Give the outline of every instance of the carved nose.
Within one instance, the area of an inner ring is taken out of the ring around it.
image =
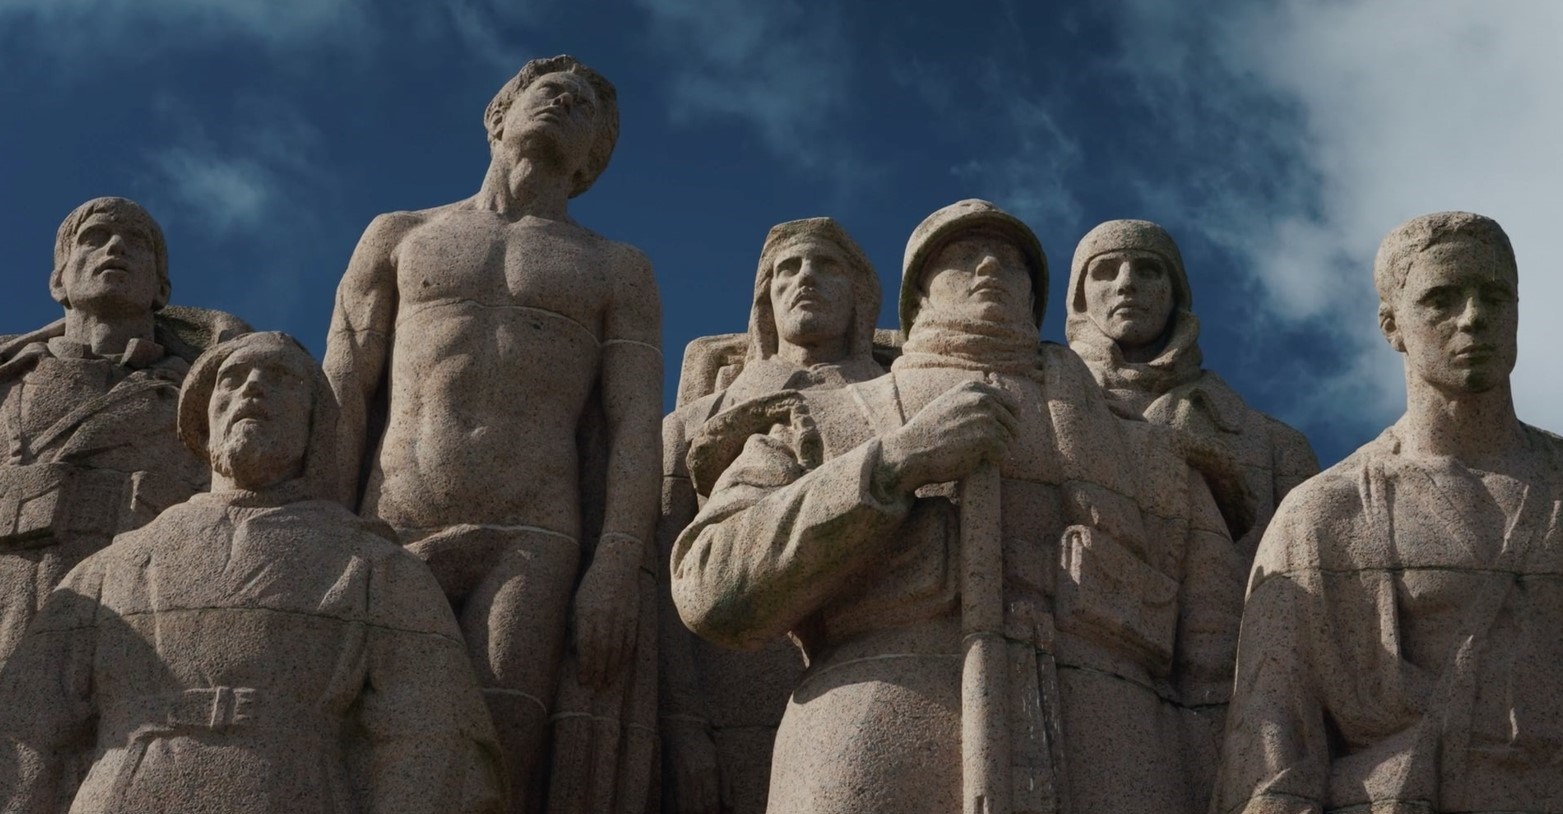
[[[1118,289],[1121,291],[1131,291],[1135,288],[1132,262],[1126,261],[1120,265],[1117,277]]]
[[[1467,299],[1465,307],[1459,317],[1457,325],[1463,330],[1474,330],[1485,325],[1487,317],[1487,309],[1481,302],[1479,296],[1472,296]]]
[[[992,255],[985,255],[975,268],[975,273],[979,276],[993,276],[999,272],[999,261]]]

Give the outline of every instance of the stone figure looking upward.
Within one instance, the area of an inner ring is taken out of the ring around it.
[[[654,530],[658,496],[660,396],[660,306],[650,264],[640,252],[581,227],[567,215],[567,199],[587,190],[606,166],[617,136],[617,107],[611,83],[571,57],[532,60],[498,92],[484,115],[493,159],[476,196],[435,209],[379,215],[366,230],[340,283],[326,354],[326,371],[343,402],[347,460],[361,462],[361,480],[348,487],[363,515],[386,520],[432,569],[453,602],[503,745],[518,812],[545,793],[533,774],[543,765],[569,629],[578,666],[565,680],[591,689],[646,685],[646,706],[655,710],[649,672],[629,681],[637,641],[655,647],[655,625],[637,623],[655,601],[646,544]],[[578,429],[595,422],[607,440],[605,460],[595,466],[578,440]],[[622,716],[596,707],[567,719],[596,732]],[[650,771],[652,710],[633,749]],[[623,805],[597,797],[568,804],[603,811]],[[602,766],[610,743],[570,766]],[[611,770],[585,782],[612,784]]]
[[[1563,635],[1563,529],[1563,440],[1516,419],[1509,378],[1517,355],[1517,267],[1510,241],[1497,223],[1479,214],[1444,212],[1414,218],[1388,233],[1373,265],[1381,332],[1404,360],[1407,412],[1377,438],[1292,492],[1279,509],[1260,546],[1248,590],[1216,811],[1273,814],[1277,812],[1538,812],[1563,810]]]
[[[1066,333],[1070,347],[1079,354],[1108,393],[1115,410],[1185,431],[1204,456],[1201,469],[1226,477],[1212,479],[1220,507],[1240,551],[1250,560],[1271,514],[1288,491],[1318,471],[1317,460],[1306,438],[1294,429],[1250,407],[1218,374],[1201,368],[1203,357],[1198,343],[1200,323],[1192,311],[1192,295],[1181,255],[1171,236],[1159,225],[1143,220],[1114,220],[1097,225],[1078,244],[1071,267]]]
[[[247,329],[240,320],[219,312],[166,306],[170,292],[166,244],[161,229],[146,210],[126,198],[103,197],[84,202],[63,220],[56,235],[50,293],[65,309],[64,319],[27,334],[0,338],[0,429],[6,449],[0,464],[0,665],[4,664],[51,588],[80,560],[106,545],[116,533],[131,530],[207,485],[206,467],[177,440],[175,416],[179,385],[190,364],[207,344]]]
[[[1190,812],[1203,778],[1183,766],[1181,705],[1220,706],[1226,697],[1241,589],[1241,565],[1203,480],[1178,457],[1168,428],[1116,418],[1078,356],[1038,338],[1047,280],[1045,255],[1029,227],[985,201],[967,200],[936,211],[915,229],[907,247],[899,309],[906,342],[890,373],[870,382],[751,399],[712,417],[692,441],[689,464],[696,485],[715,483],[707,502],[676,544],[672,561],[673,593],[682,617],[696,633],[728,646],[756,647],[790,631],[810,659],[777,733],[768,808],[771,814],[948,814],[952,812]]]
[[[320,368],[302,347],[282,333],[254,333],[223,343],[202,356],[191,370],[179,404],[179,435],[211,464],[212,492],[195,495],[80,563],[55,590],[0,679],[1,791],[5,812],[52,814],[63,796],[79,814],[138,814],[155,811],[217,811],[246,814],[499,812],[502,808],[500,759],[484,706],[449,607],[428,569],[397,545],[384,525],[360,519],[336,502],[336,405]],[[72,757],[89,756],[92,766],[72,796]]]
[[[765,237],[756,274],[742,369],[728,387],[680,406],[663,421],[663,501],[657,536],[665,559],[671,556],[674,540],[696,515],[699,501],[685,464],[691,440],[706,420],[733,404],[787,390],[838,387],[875,378],[885,371],[874,359],[874,327],[881,300],[879,279],[867,257],[840,225],[830,218],[818,217],[777,224]],[[696,640],[680,620],[669,595],[661,611],[662,731],[667,780],[664,784],[665,810],[688,814],[723,811],[735,814],[764,814],[774,736],[792,688],[804,668],[797,648],[780,636],[755,653],[739,653]]]

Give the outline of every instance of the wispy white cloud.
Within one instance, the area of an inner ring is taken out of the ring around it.
[[[192,36],[230,35],[253,39],[271,45],[284,45],[323,37],[349,35],[367,19],[369,0],[129,0],[8,0],[0,5],[0,19],[25,20],[43,26],[55,40],[55,51],[73,51],[75,46],[100,44],[104,42],[135,43],[138,48],[188,41]]]
[[[1062,130],[1042,95],[1033,89],[1025,93],[989,82],[984,87],[1008,88],[1003,94],[989,91],[985,103],[990,129],[967,142],[975,149],[968,158],[951,169],[979,195],[987,197],[1033,225],[1079,221],[1081,211],[1079,200],[1070,187],[1071,175],[1079,167],[1082,155],[1078,142]]]
[[[279,180],[274,170],[252,159],[221,154],[210,150],[185,146],[174,146],[153,155],[152,163],[174,206],[186,215],[200,220],[219,236],[254,228],[264,222],[279,198]]]
[[[1550,0],[1513,0],[1497,5],[1444,0],[1377,0],[1221,2],[1171,6],[1153,0],[1124,0],[1119,7],[1125,43],[1122,67],[1175,140],[1206,158],[1195,165],[1209,173],[1141,187],[1159,211],[1186,212],[1187,224],[1230,251],[1261,294],[1264,317],[1312,329],[1345,347],[1347,363],[1321,375],[1299,407],[1305,418],[1383,426],[1404,406],[1400,361],[1377,333],[1371,266],[1377,243],[1388,230],[1411,216],[1446,209],[1472,210],[1498,218],[1513,239],[1521,266],[1521,362],[1515,374],[1516,399],[1522,418],[1551,428],[1563,428],[1563,377],[1551,375],[1553,349],[1563,344],[1563,322],[1548,317],[1563,294],[1563,276],[1553,272],[1550,247],[1563,180],[1558,141],[1563,125],[1559,78],[1563,76],[1563,6]]]
[[[163,121],[176,136],[151,149],[147,157],[154,177],[148,180],[154,195],[172,217],[193,220],[218,236],[270,232],[285,224],[292,202],[310,198],[309,191],[332,175],[328,164],[319,156],[320,132],[292,107],[280,102],[240,96],[223,117],[198,116],[168,98],[158,104]]]
[[[732,117],[748,122],[770,150],[803,166],[837,168],[844,163],[842,141],[831,136],[836,114],[845,109],[851,81],[851,51],[840,14],[826,8],[806,9],[793,0],[760,3],[738,3],[725,0],[634,0],[649,17],[653,43],[670,64],[669,89],[674,120],[690,121],[705,116]]]
[[[453,30],[466,46],[469,53],[501,72],[514,72],[529,58],[537,55],[515,33],[520,29],[536,23],[539,3],[520,0],[449,0],[443,7]]]
[[[389,40],[426,39],[456,39],[466,54],[487,64],[514,70],[529,53],[516,32],[535,23],[538,10],[552,0],[446,0],[440,3],[387,4],[376,0],[3,0],[0,4],[0,22],[34,26],[48,45],[37,50],[67,67],[80,65],[83,53],[111,46],[118,57],[173,48],[209,48],[226,41],[249,42],[280,51],[322,49],[365,56]]]

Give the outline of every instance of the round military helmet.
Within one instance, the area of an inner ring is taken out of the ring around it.
[[[899,317],[903,337],[908,334],[920,308],[921,278],[926,264],[942,247],[963,234],[975,231],[995,232],[1011,239],[1026,260],[1032,283],[1032,310],[1035,324],[1040,327],[1045,309],[1048,290],[1048,272],[1046,258],[1039,240],[1025,223],[988,201],[967,198],[933,212],[915,228],[906,246],[899,303]]]

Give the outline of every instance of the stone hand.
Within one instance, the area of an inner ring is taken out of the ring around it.
[[[926,405],[902,427],[882,438],[881,482],[897,493],[906,493],[926,484],[959,480],[974,471],[982,462],[998,460],[1018,430],[1017,407],[1011,395],[988,383],[971,381],[953,387]]]
[[[704,724],[691,721],[665,722],[663,742],[671,762],[674,806],[673,810],[680,814],[720,814],[719,773],[715,745],[708,729]]]
[[[638,543],[622,536],[604,536],[577,592],[575,603],[576,639],[581,681],[588,687],[603,688],[617,677],[632,654],[638,621],[639,595],[637,581],[640,554]]]

